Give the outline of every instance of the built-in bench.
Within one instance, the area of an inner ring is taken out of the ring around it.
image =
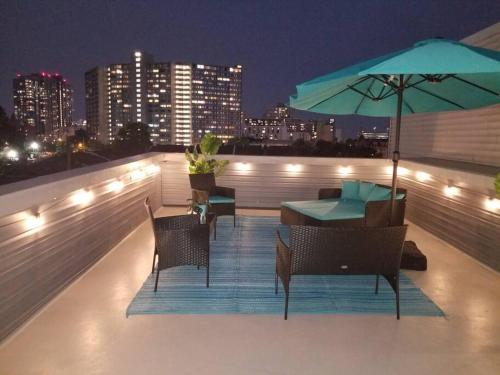
[[[337,227],[346,227],[367,226],[371,227],[386,226],[390,221],[392,225],[402,225],[404,221],[404,216],[406,204],[406,190],[398,188],[392,214],[392,220],[389,220],[391,197],[391,187],[362,181],[343,181],[342,188],[319,189],[318,200],[282,202],[281,207],[281,223],[289,225],[303,225]]]

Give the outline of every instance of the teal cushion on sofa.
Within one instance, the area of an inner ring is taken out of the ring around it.
[[[346,181],[342,181],[342,185],[341,198],[344,199],[352,199],[354,200],[359,199],[359,192],[360,182],[358,181],[352,181],[344,180]]]
[[[400,200],[404,198],[405,198],[405,194],[403,193],[400,193],[396,194],[396,200]]]
[[[391,190],[380,186],[375,185],[373,189],[370,193],[366,201],[372,201],[389,200],[391,197]]]
[[[374,189],[376,185],[372,183],[366,182],[361,182],[359,188],[359,190],[358,199],[364,201],[362,202],[367,202],[369,197],[371,193]]]
[[[221,196],[210,196],[209,199],[209,203],[212,204],[218,204],[229,203],[233,203],[236,201],[232,198]]]
[[[322,200],[286,202],[282,202],[282,206],[284,206],[300,213],[321,221],[339,220],[350,219],[359,219],[364,218],[365,210],[365,203],[357,199],[324,199]]]

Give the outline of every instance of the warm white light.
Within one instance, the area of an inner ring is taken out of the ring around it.
[[[288,164],[287,167],[287,171],[292,173],[296,173],[301,171],[302,170],[302,166],[297,164]]]
[[[147,174],[149,175],[153,175],[159,172],[160,171],[160,167],[158,165],[154,164],[149,164],[145,169]]]
[[[143,170],[142,169],[138,169],[131,172],[130,176],[133,181],[137,181],[143,179],[145,176],[145,174]]]
[[[458,187],[454,186],[445,186],[445,187],[443,190],[444,194],[448,197],[453,197],[459,195],[460,192]]]
[[[18,151],[17,151],[13,149],[9,149],[6,153],[6,157],[11,160],[17,160],[19,159],[19,155]]]
[[[431,175],[425,172],[421,171],[417,171],[416,173],[416,177],[418,181],[423,182],[430,180],[432,177]]]
[[[30,148],[34,151],[40,150],[39,149],[39,144],[37,142],[33,142],[30,144]]]
[[[45,221],[44,220],[39,214],[34,214],[36,215],[31,215],[27,217],[25,221],[25,225],[27,230],[34,230],[39,228],[43,225]]]
[[[250,169],[250,164],[249,164],[245,162],[240,162],[242,163],[237,163],[236,167],[237,167],[238,170],[243,171],[249,171]]]
[[[487,210],[493,211],[500,210],[500,199],[494,198],[487,198],[484,203]]]
[[[398,165],[397,172],[398,176],[405,176],[409,175],[410,171],[409,169],[399,166]],[[393,166],[388,166],[385,168],[386,174],[391,175],[392,175],[393,171]]]
[[[124,184],[123,182],[119,180],[115,180],[108,184],[108,190],[114,192],[119,192],[124,189]]]
[[[82,189],[74,193],[71,198],[74,204],[80,204],[85,205],[90,203],[94,198],[94,193],[90,191]]]
[[[352,173],[352,168],[348,166],[341,166],[338,168],[338,172],[343,176],[346,176]]]

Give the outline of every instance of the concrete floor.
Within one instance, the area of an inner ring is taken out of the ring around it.
[[[419,287],[445,311],[447,318],[425,317],[403,317],[399,322],[392,316],[367,316],[317,315],[293,316],[286,322],[281,316],[211,315],[158,315],[125,317],[125,309],[150,272],[153,242],[151,230],[146,221],[94,267],[63,292],[29,323],[2,344],[0,351],[0,375],[52,374],[305,374],[500,374],[500,275],[485,268],[467,256],[411,223],[407,238],[415,240],[428,257],[429,269],[425,272],[407,272]],[[277,211],[240,210],[239,214],[256,215],[277,215]],[[172,214],[182,210],[176,208],[162,208],[157,215]]]

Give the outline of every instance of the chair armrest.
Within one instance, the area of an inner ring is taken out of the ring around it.
[[[320,189],[318,193],[318,199],[338,198],[342,197],[341,196],[342,190],[341,188],[322,188],[324,189]]]
[[[277,231],[276,252],[276,271],[278,275],[282,282],[284,289],[288,293],[290,276],[291,262],[291,252],[288,246],[284,242],[281,237],[279,231]]]
[[[216,186],[216,194],[222,196],[235,199],[235,189],[233,188],[226,187],[220,186]]]

